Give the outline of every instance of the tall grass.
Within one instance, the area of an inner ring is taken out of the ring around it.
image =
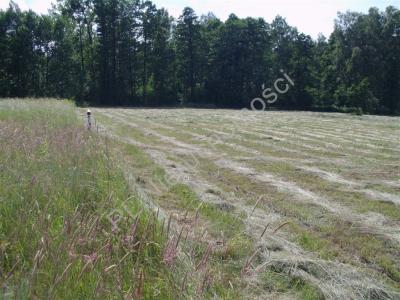
[[[78,116],[72,102],[51,100],[0,100],[0,289],[0,298],[75,299],[114,298],[148,298],[171,299],[176,298],[174,278],[169,267],[162,262],[167,238],[156,217],[142,208],[136,196],[131,194],[121,171],[117,166],[103,139],[85,130],[83,122]]]

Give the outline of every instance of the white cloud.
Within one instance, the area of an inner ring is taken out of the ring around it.
[[[198,15],[204,14],[210,11],[214,12],[218,17],[224,20],[228,17],[230,13],[234,13],[240,17],[263,17],[269,22],[278,14],[286,18],[290,25],[295,26],[301,31],[315,37],[321,32],[327,36],[333,31],[333,22],[336,17],[338,11],[354,10],[355,11],[367,12],[370,7],[375,6],[382,9],[390,5],[400,7],[400,0],[244,0],[152,0],[157,6],[167,8],[171,15],[178,17],[185,6],[189,6],[195,9]],[[32,9],[39,13],[46,13],[51,6],[51,2],[55,2],[55,0],[14,0],[23,9]],[[0,8],[4,9],[8,7],[9,0],[0,0]]]

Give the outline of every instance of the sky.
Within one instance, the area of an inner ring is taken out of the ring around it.
[[[152,0],[159,7],[165,7],[173,17],[179,17],[184,7],[189,6],[193,8],[199,16],[212,11],[218,18],[225,20],[232,12],[240,17],[263,17],[270,23],[276,15],[280,15],[286,18],[288,22],[291,26],[296,26],[302,32],[310,35],[314,38],[317,38],[319,33],[329,36],[333,29],[334,20],[338,12],[344,12],[348,10],[362,12],[366,13],[370,7],[377,7],[383,10],[386,6],[393,5],[400,9],[400,0]],[[39,13],[46,13],[48,9],[55,0],[13,0],[23,9],[31,9]],[[0,0],[0,9],[4,9],[8,7],[9,0]]]

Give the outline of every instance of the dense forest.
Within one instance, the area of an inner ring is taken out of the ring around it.
[[[352,12],[339,13],[335,23],[334,31],[328,39],[321,35],[316,41],[289,25],[283,17],[277,16],[270,24],[261,18],[239,18],[232,13],[224,23],[212,14],[199,16],[190,8],[184,8],[181,16],[176,20],[164,9],[157,8],[151,1],[133,0],[60,0],[47,15],[39,15],[31,11],[21,11],[15,3],[11,2],[8,9],[0,12],[0,97],[46,97],[73,98],[79,103],[116,106],[173,106],[177,105],[238,108],[249,107],[251,100],[263,94],[263,87],[274,87],[274,82],[285,73],[295,84],[271,106],[288,109],[305,109],[393,114],[400,113],[400,11],[394,7],[388,7],[384,12],[372,7],[367,14]]]

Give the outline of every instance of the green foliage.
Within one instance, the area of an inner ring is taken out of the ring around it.
[[[289,74],[295,83],[286,94],[280,95],[274,106],[283,108],[332,110],[341,111],[353,110],[357,113],[374,113],[397,114],[400,110],[400,41],[394,34],[400,27],[400,11],[391,5],[384,12],[372,7],[367,14],[351,12],[339,13],[333,34],[328,39],[322,36],[315,40],[289,25],[283,17],[278,16],[269,24],[263,19],[250,18],[241,19],[233,14],[223,23],[211,13],[200,17],[190,8],[186,7],[178,19],[174,20],[165,9],[159,9],[151,1],[137,0],[61,0],[53,11],[47,15],[38,15],[31,11],[23,12],[12,1],[8,10],[0,12],[0,97],[36,97],[45,96],[74,98],[78,103],[93,103],[112,106],[123,105],[161,106],[182,104],[199,106],[214,105],[222,107],[248,107],[251,100],[260,96],[265,88],[273,87],[276,80],[283,77],[281,70]]]

